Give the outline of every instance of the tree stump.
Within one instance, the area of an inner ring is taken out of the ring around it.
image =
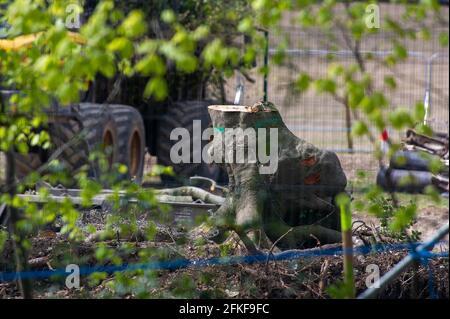
[[[273,243],[281,249],[308,248],[320,244],[335,243],[341,241],[339,212],[334,203],[334,196],[345,191],[346,179],[338,158],[335,153],[321,150],[294,135],[286,126],[275,106],[271,102],[259,103],[252,106],[220,105],[209,106],[209,113],[211,117],[214,131],[214,138],[210,143],[208,152],[211,159],[226,166],[229,177],[229,192],[225,201],[213,216],[214,223],[220,231],[231,230],[236,231],[247,247],[254,245],[262,247]]]

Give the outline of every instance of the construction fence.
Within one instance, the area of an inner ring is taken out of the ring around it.
[[[322,148],[341,153],[369,153],[374,149],[367,139],[355,139],[352,146],[348,140],[349,123],[346,119],[345,106],[329,94],[319,94],[312,89],[300,93],[295,87],[295,82],[300,74],[305,73],[314,78],[325,77],[330,63],[338,63],[348,66],[356,63],[355,55],[346,42],[345,35],[337,31],[332,34],[326,34],[318,30],[303,30],[297,27],[286,26],[282,35],[269,34],[269,56],[268,99],[278,107],[288,127],[298,136]],[[425,121],[437,132],[449,133],[449,58],[448,47],[442,47],[439,41],[439,35],[443,32],[448,32],[448,27],[437,27],[430,30],[431,38],[427,40],[400,40],[408,51],[408,56],[393,67],[387,67],[383,60],[392,53],[393,34],[381,31],[370,36],[360,43],[359,51],[364,58],[366,71],[373,77],[373,89],[381,91],[389,100],[389,110],[404,108],[414,110],[417,103],[423,102],[428,110]],[[241,103],[252,104],[263,97],[263,81],[261,75],[255,74],[255,84],[245,81],[245,93]],[[235,88],[244,78],[237,76],[228,83],[227,92],[229,100],[233,100]],[[283,50],[284,58],[281,64],[274,63],[274,56],[280,53],[277,48],[280,43],[288,43],[288,47]],[[396,81],[396,89],[389,88],[385,82],[386,77],[393,77]],[[393,139],[398,141],[403,136],[399,133],[390,132]]]

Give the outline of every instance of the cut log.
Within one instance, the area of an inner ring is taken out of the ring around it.
[[[198,187],[186,186],[176,188],[168,189],[160,189],[155,191],[158,196],[165,196],[180,197],[185,198],[188,196],[192,198],[199,199],[204,202],[214,204],[220,205],[224,203],[224,198],[220,196],[210,193]]]
[[[277,242],[277,247],[285,249],[304,248],[315,246],[318,240],[323,244],[339,242],[341,240],[338,208],[334,204],[335,195],[345,191],[346,178],[336,154],[322,150],[294,135],[286,126],[277,110],[272,103],[266,102],[248,106],[213,105],[208,108],[214,128],[214,136],[208,152],[211,160],[226,166],[229,177],[229,192],[224,202],[214,215],[213,223],[221,230],[231,229],[237,232],[245,244],[249,238],[255,243]]]

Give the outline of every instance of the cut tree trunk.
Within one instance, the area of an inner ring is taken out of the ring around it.
[[[265,248],[272,242],[278,247],[284,249],[306,248],[318,245],[341,242],[339,211],[334,204],[335,195],[345,190],[346,178],[336,154],[321,150],[294,135],[286,126],[277,110],[272,103],[266,102],[251,106],[211,105],[209,111],[214,129],[214,138],[210,145],[209,154],[214,161],[221,161],[226,168],[229,176],[229,192],[224,202],[213,216],[213,223],[220,230],[235,230],[248,248],[251,244],[250,240],[257,246]],[[253,138],[235,139],[226,138],[231,129],[240,129],[250,133],[249,128],[254,129],[256,139],[255,143],[248,142]],[[276,157],[270,160],[276,161],[276,171],[267,170],[269,163],[262,165],[260,153],[263,149],[268,156],[270,148]],[[236,156],[237,151],[246,156],[238,162]],[[256,156],[256,161],[249,155],[253,152]]]

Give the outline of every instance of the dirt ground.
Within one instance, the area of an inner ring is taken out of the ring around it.
[[[80,289],[67,289],[64,285],[64,277],[33,281],[35,298],[107,298],[111,297],[134,298],[140,297],[151,298],[308,298],[323,299],[332,297],[331,287],[337,284],[342,276],[342,257],[337,255],[320,257],[307,257],[286,261],[273,261],[254,264],[239,263],[234,265],[221,265],[172,270],[161,270],[151,271],[146,277],[139,280],[136,286],[126,287],[122,286],[116,287],[109,286],[113,277],[107,276],[95,283],[83,276]],[[112,240],[104,241],[103,245],[116,251],[124,262],[133,264],[138,261],[138,253],[152,248],[164,260],[215,258],[223,256],[236,256],[248,254],[237,236],[231,236],[224,245],[207,242],[199,245],[196,241],[188,240],[182,245],[173,244],[179,235],[173,232],[169,235],[166,228],[159,227],[154,241],[128,241]],[[63,235],[47,230],[39,233],[34,239],[29,261],[33,270],[42,270],[61,269],[66,265],[68,256],[71,263],[98,265],[94,243],[69,244]],[[381,293],[380,298],[429,298],[430,279],[428,270],[422,264],[405,272]],[[356,255],[354,268],[357,294],[366,289],[367,265],[378,265],[381,275],[387,272],[408,253],[403,250],[389,250],[381,253],[374,252],[367,255]],[[438,298],[449,298],[448,273],[448,257],[429,261],[433,275],[431,285]],[[83,220],[101,228],[108,213],[96,210],[83,211]],[[0,283],[0,298],[16,298],[20,295],[15,283]],[[12,260],[12,252],[7,246],[0,260],[0,268],[5,267],[4,263],[8,260]],[[131,273],[128,278],[135,278],[136,274]],[[105,266],[112,262],[103,262]]]

